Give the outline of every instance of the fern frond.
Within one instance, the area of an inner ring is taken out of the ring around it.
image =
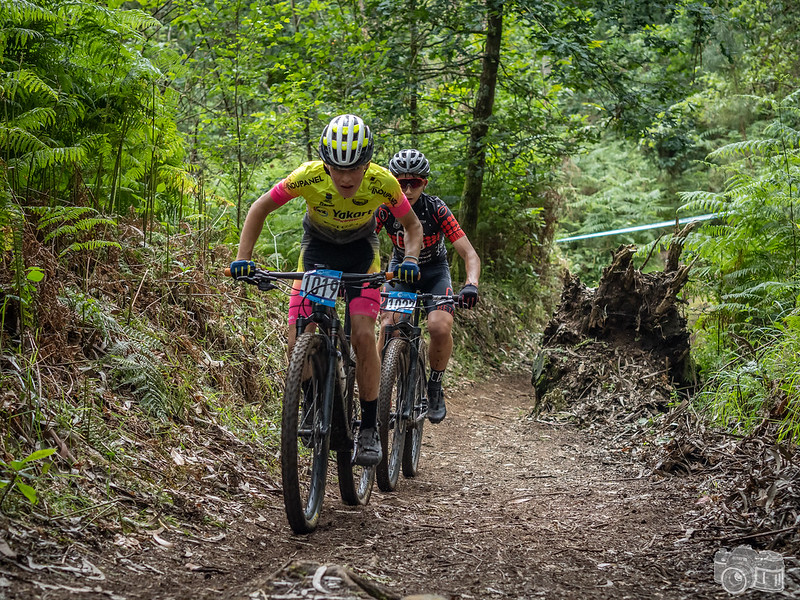
[[[132,160],[136,164],[125,172],[125,177],[126,181],[138,181],[142,179],[146,171],[146,167],[145,163],[137,160]]]
[[[780,148],[780,140],[774,139],[759,139],[755,140],[745,140],[728,144],[712,152],[708,156],[709,159],[729,158],[738,154],[745,155],[753,154],[758,155],[765,155],[774,152]]]
[[[800,287],[800,283],[793,281],[764,281],[751,288],[751,292],[757,294],[763,292],[770,294],[774,292],[782,292],[788,290],[796,290]]]
[[[159,418],[167,418],[170,401],[168,390],[162,369],[162,363],[156,355],[128,341],[118,341],[110,347],[107,355],[104,361],[111,366],[111,374],[118,387],[130,387],[140,403],[144,411]]]
[[[24,91],[29,94],[34,94],[41,93],[48,97],[54,101],[58,101],[58,91],[53,88],[48,84],[36,73],[28,69],[21,69],[7,74],[10,83],[15,84]]]
[[[79,146],[83,148],[88,152],[95,152],[99,153],[103,152],[106,147],[110,147],[108,140],[108,134],[104,133],[99,134],[95,134],[85,137],[79,142]]]
[[[8,148],[11,152],[18,155],[41,149],[46,149],[47,145],[34,134],[31,132],[19,127],[8,127],[0,122],[0,147]]]
[[[36,107],[17,116],[13,121],[14,126],[29,131],[34,131],[46,127],[51,126],[55,123],[56,117],[56,113],[54,109],[49,107]]]
[[[41,230],[55,223],[70,221],[81,218],[85,215],[91,213],[97,214],[96,210],[90,207],[84,206],[57,206],[53,207],[45,206],[32,206],[27,207],[29,211],[41,217],[37,228]]]
[[[777,121],[769,124],[765,129],[764,134],[767,136],[771,136],[780,140],[789,148],[796,149],[800,143],[800,132],[784,123]]]
[[[26,28],[24,27],[11,27],[5,29],[3,32],[7,38],[9,47],[13,48],[19,46],[26,46],[30,40],[40,41],[46,38],[40,31]]]
[[[723,302],[712,306],[709,312],[716,313],[739,314],[757,314],[757,309],[746,303],[730,302]]]
[[[14,0],[10,2],[4,2],[4,10],[7,11],[7,17],[12,23],[47,22],[55,22],[58,17],[55,13],[33,2],[26,0]]]
[[[788,106],[796,105],[800,106],[800,87],[798,89],[788,95],[783,99],[782,104]]]
[[[99,330],[105,339],[110,343],[102,362],[110,367],[110,377],[117,388],[129,387],[145,412],[163,419],[169,415],[173,406],[168,385],[164,376],[164,364],[155,351],[159,344],[156,338],[143,332],[121,324],[112,315],[114,308],[92,297],[68,288],[65,295],[58,299],[68,306],[87,324]]]
[[[115,12],[115,16],[119,23],[124,25],[131,30],[139,30],[141,31],[153,28],[157,29],[162,26],[161,22],[150,14],[138,9],[130,9],[128,10],[119,10]]]
[[[85,22],[90,21],[95,22],[105,29],[113,27],[126,33],[161,27],[161,23],[149,14],[139,9],[126,10],[122,9],[111,9],[94,2],[82,2],[78,3],[63,3],[58,10],[68,19]]]
[[[103,302],[83,293],[67,288],[64,296],[59,296],[59,301],[73,311],[82,323],[93,327],[99,331],[105,341],[109,341],[120,332],[121,326],[112,314],[114,307],[108,306]]]
[[[188,194],[194,190],[197,182],[193,176],[187,172],[184,165],[179,166],[167,165],[163,165],[158,168],[159,177],[167,182],[167,186],[179,192],[181,191]]]
[[[700,212],[722,212],[725,207],[725,198],[724,194],[702,191],[696,191],[692,192],[682,192],[677,194],[683,203],[678,209],[679,212],[687,213]]]
[[[60,258],[71,252],[85,251],[94,251],[103,248],[109,248],[111,247],[121,249],[121,245],[117,242],[104,240],[90,240],[86,242],[75,242],[71,244],[59,254],[59,258]]]
[[[109,218],[99,217],[101,218],[82,219],[72,224],[66,224],[59,227],[46,235],[43,241],[46,242],[54,238],[58,238],[67,235],[74,235],[80,232],[90,231],[96,227],[103,225],[113,228],[117,226],[116,222]]]
[[[78,146],[71,147],[61,147],[44,149],[36,152],[33,155],[34,160],[39,168],[47,168],[56,165],[70,164],[83,165],[87,160],[87,154],[85,148]]]

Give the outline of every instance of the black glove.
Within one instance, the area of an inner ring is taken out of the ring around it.
[[[235,278],[244,277],[254,274],[256,269],[256,266],[254,262],[249,260],[236,260],[231,263],[230,266],[231,277]]]
[[[479,295],[477,286],[472,284],[466,284],[461,290],[459,294],[459,306],[464,308],[471,309],[477,304]]]

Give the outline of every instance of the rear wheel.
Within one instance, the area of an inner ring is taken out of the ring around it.
[[[352,464],[352,449],[345,451],[337,451],[337,462],[340,493],[344,503],[350,505],[364,505],[368,503],[374,483],[376,467],[365,467]],[[355,397],[355,355],[351,347],[350,352],[350,361],[346,370],[347,376],[345,404],[353,437],[355,439],[360,425],[361,415],[360,403]]]
[[[399,338],[389,340],[382,363],[379,399],[380,436],[383,454],[383,458],[377,466],[376,474],[379,488],[383,491],[394,491],[400,474],[404,446],[406,439],[406,420],[402,418],[402,406],[408,383],[408,342]]]
[[[402,464],[402,470],[405,477],[413,477],[417,474],[421,452],[423,429],[427,413],[425,400],[427,393],[426,368],[426,349],[423,342],[420,346],[414,386],[413,405],[413,421],[406,431]]]
[[[304,333],[298,337],[289,364],[283,401],[281,439],[281,461],[284,503],[289,524],[295,533],[309,533],[316,528],[323,502],[327,474],[330,434],[323,435],[322,412],[328,357],[326,340],[322,336],[311,333]]]

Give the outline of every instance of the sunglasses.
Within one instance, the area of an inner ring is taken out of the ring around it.
[[[406,178],[402,179],[398,179],[401,189],[405,189],[407,186],[411,186],[413,188],[411,189],[420,187],[424,184],[424,180],[419,178]]]

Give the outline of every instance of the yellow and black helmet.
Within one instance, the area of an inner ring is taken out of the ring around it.
[[[373,153],[373,137],[369,128],[360,117],[350,114],[344,114],[333,118],[323,131],[320,139],[318,152],[321,160],[328,165],[341,168],[353,168],[364,164],[371,160]]]

